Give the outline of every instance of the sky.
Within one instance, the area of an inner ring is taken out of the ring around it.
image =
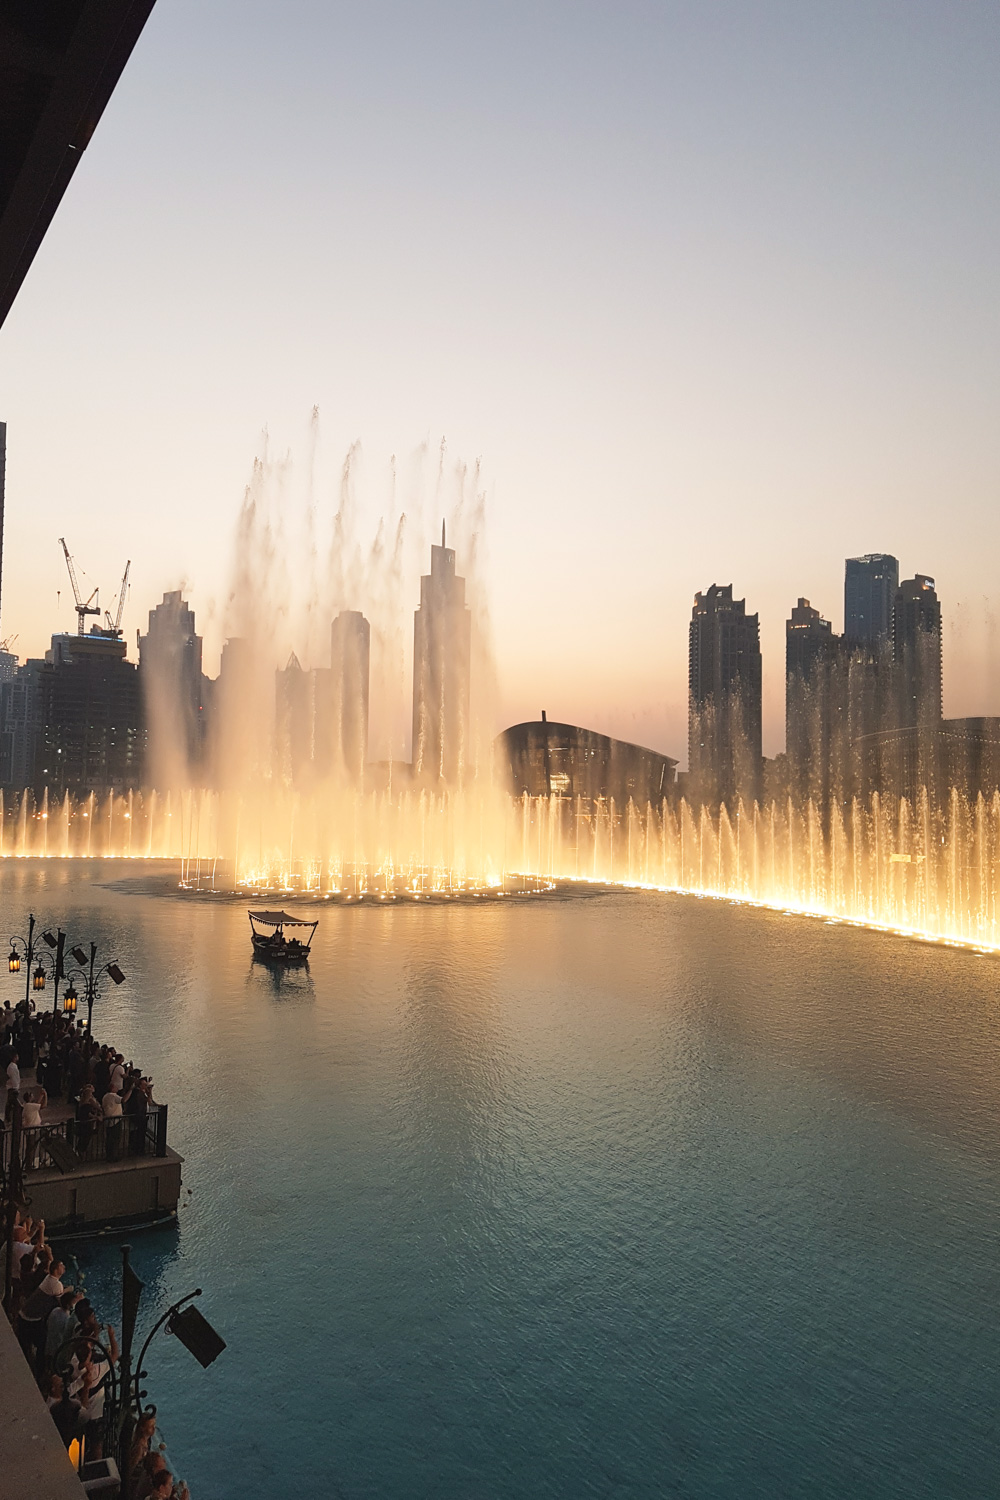
[[[1000,10],[993,4],[701,0],[695,3],[337,3],[159,0],[0,335],[0,415],[9,425],[2,634],[25,657],[74,624],[59,536],[110,604],[128,557],[133,563],[124,624],[130,641],[164,591],[184,585],[206,638],[206,670],[218,670],[239,507],[262,445],[308,464],[312,408],[321,412],[317,507],[332,516],[342,456],[358,441],[372,473],[428,447],[480,468],[487,515],[478,575],[485,579],[497,676],[496,727],[547,713],[686,757],[687,628],[694,591],[729,581],[761,619],[767,754],[783,748],[784,619],[800,594],[842,628],[844,557],[879,550],[936,579],[945,617],[945,713],[1000,714],[1000,419]]]

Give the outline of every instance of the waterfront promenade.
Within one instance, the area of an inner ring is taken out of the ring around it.
[[[167,1144],[168,1106],[153,1099],[152,1083],[112,1048],[98,1046],[75,1025],[50,1013],[26,1018],[21,1006],[16,1013],[6,1008],[0,1021],[0,1070],[6,1074],[6,1103],[0,1149],[0,1166],[5,1184],[11,1172],[13,1155],[29,1194],[34,1217],[45,1221],[50,1238],[136,1228],[172,1219],[181,1190],[181,1159]]]
[[[159,1450],[150,1451],[156,1416],[144,1415],[129,1381],[132,1334],[142,1286],[123,1257],[119,1312],[128,1329],[120,1349],[114,1327],[100,1322],[84,1286],[71,1241],[108,1230],[159,1224],[173,1217],[180,1188],[180,1158],[166,1146],[167,1106],[154,1100],[152,1081],[114,1046],[101,1045],[70,1015],[35,1011],[30,1001],[0,1011],[0,1074],[6,1087],[0,1141],[3,1303],[6,1317],[0,1320],[0,1386],[3,1396],[0,1497],[49,1497],[96,1492],[125,1497],[186,1497],[188,1490],[173,1479]]]

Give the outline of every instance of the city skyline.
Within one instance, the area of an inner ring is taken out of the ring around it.
[[[461,7],[347,9],[198,7],[156,7],[5,325],[0,415],[9,421],[5,618],[31,651],[45,642],[63,573],[55,539],[65,534],[86,570],[112,590],[129,554],[147,559],[132,597],[147,606],[184,583],[196,599],[210,661],[218,658],[232,528],[263,425],[307,469],[312,404],[322,411],[323,505],[335,502],[340,458],[358,437],[373,467],[447,437],[450,453],[482,460],[490,517],[490,581],[503,721],[521,721],[560,684],[560,716],[675,751],[686,739],[684,661],[650,670],[645,643],[682,639],[694,590],[730,580],[761,618],[766,752],[783,738],[783,618],[801,593],[839,626],[840,560],[884,548],[934,575],[945,606],[946,713],[1000,712],[1000,652],[984,614],[1000,609],[991,559],[1000,547],[995,268],[997,164],[981,145],[997,131],[994,18],[927,4],[900,16],[849,3],[833,23],[821,7],[628,5],[608,14],[548,5],[508,10],[503,25]]]
[[[980,1495],[997,1469],[995,1284],[1000,928],[1000,316],[1000,8],[810,0],[506,0],[370,0],[41,0],[0,17],[0,880],[11,922],[0,1033],[4,1472],[59,1500],[109,1486],[126,1497],[489,1496],[846,1496]],[[247,1399],[263,1364],[277,1403]]]
[[[474,595],[470,609],[455,549],[446,547],[443,520],[440,545],[430,544],[431,573],[420,578],[419,602],[413,613],[413,652],[398,659],[397,692],[406,678],[408,703],[375,703],[400,725],[409,714],[411,739],[370,747],[371,623],[361,609],[338,607],[318,657],[290,650],[285,666],[274,665],[277,696],[273,704],[260,685],[268,678],[267,652],[284,659],[279,637],[258,617],[256,636],[226,635],[216,678],[204,670],[204,645],[190,601],[181,590],[168,591],[148,615],[148,634],[136,633],[137,662],[128,661],[128,633],[95,624],[87,635],[79,604],[77,632],[54,632],[45,653],[25,662],[20,681],[49,679],[52,668],[80,654],[113,661],[120,674],[143,667],[147,744],[134,785],[184,786],[220,756],[234,756],[263,772],[271,753],[264,742],[274,719],[276,772],[298,780],[304,766],[338,768],[357,783],[366,765],[410,759],[417,782],[457,786],[494,736],[507,728],[493,703],[491,723],[475,722],[472,714],[473,654],[482,669],[485,643],[473,635],[474,614],[481,634],[488,612]],[[995,739],[999,717],[946,713],[941,604],[933,578],[921,573],[900,581],[899,561],[887,553],[845,558],[842,633],[801,595],[785,619],[783,743],[769,754],[762,742],[762,660],[758,617],[727,583],[696,592],[688,632],[687,793],[713,802],[769,798],[779,789],[763,768],[788,756],[788,789],[808,797],[823,764],[821,801],[828,797],[832,720],[843,717],[844,746],[907,730],[990,723],[987,738]],[[210,727],[228,693],[236,692],[240,705],[227,736],[253,701],[263,712],[259,748],[250,753],[245,732],[224,746]],[[878,788],[900,790],[899,767],[874,763],[849,783],[865,797]],[[407,577],[396,569],[401,596],[393,601],[397,622],[406,616]],[[7,651],[0,662],[5,681],[18,676],[17,656]],[[24,686],[8,698],[15,721],[24,719]],[[924,749],[918,783],[938,780]],[[22,759],[9,749],[2,781],[13,788],[10,769]],[[305,604],[315,629],[318,600]],[[604,732],[588,723],[576,727],[588,733]],[[393,645],[375,635],[384,655]],[[354,581],[359,601],[368,586]],[[226,658],[240,666],[226,673]],[[279,615],[288,607],[271,600]]]

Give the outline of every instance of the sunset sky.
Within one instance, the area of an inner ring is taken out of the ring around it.
[[[266,427],[272,452],[290,451],[299,480],[311,461],[310,412],[321,411],[315,504],[332,515],[343,454],[358,439],[372,476],[445,438],[450,461],[480,462],[487,501],[486,576],[499,685],[497,725],[539,715],[585,723],[686,758],[687,625],[694,590],[729,581],[762,616],[766,753],[783,748],[784,618],[802,594],[842,628],[844,556],[883,549],[936,579],[945,614],[945,713],[1000,713],[1000,257],[1000,8],[982,3],[718,3],[332,4],[327,0],[159,0],[0,337],[0,417],[9,424],[2,628],[21,656],[41,654],[53,630],[74,628],[59,536],[110,604],[128,556],[133,562],[125,631],[131,641],[164,590],[185,585],[206,637],[206,669],[217,672],[237,512]],[[374,530],[382,482],[370,483]]]

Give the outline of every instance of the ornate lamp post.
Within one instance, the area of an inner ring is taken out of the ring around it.
[[[80,976],[87,1004],[87,1015],[86,1036],[91,1036],[92,1014],[95,1000],[100,997],[103,979],[108,976],[117,987],[125,981],[126,976],[116,962],[110,961],[95,970],[97,945],[91,941],[89,956],[78,946],[71,949],[71,955],[79,967],[69,970],[66,975],[70,982],[64,997],[63,1014],[75,1014],[79,994],[73,982],[74,976]]]
[[[32,993],[39,994],[44,991],[47,980],[50,976],[54,982],[53,1014],[59,1014],[59,983],[65,976],[63,958],[66,936],[60,928],[55,935],[49,929],[42,932],[41,939],[54,953],[47,954],[36,948],[35,929],[36,925],[34,915],[29,913],[29,926],[27,939],[17,936],[10,938],[11,945],[8,961],[8,971],[13,974],[19,973],[23,963],[26,970],[25,993],[25,1008],[30,1010]]]

